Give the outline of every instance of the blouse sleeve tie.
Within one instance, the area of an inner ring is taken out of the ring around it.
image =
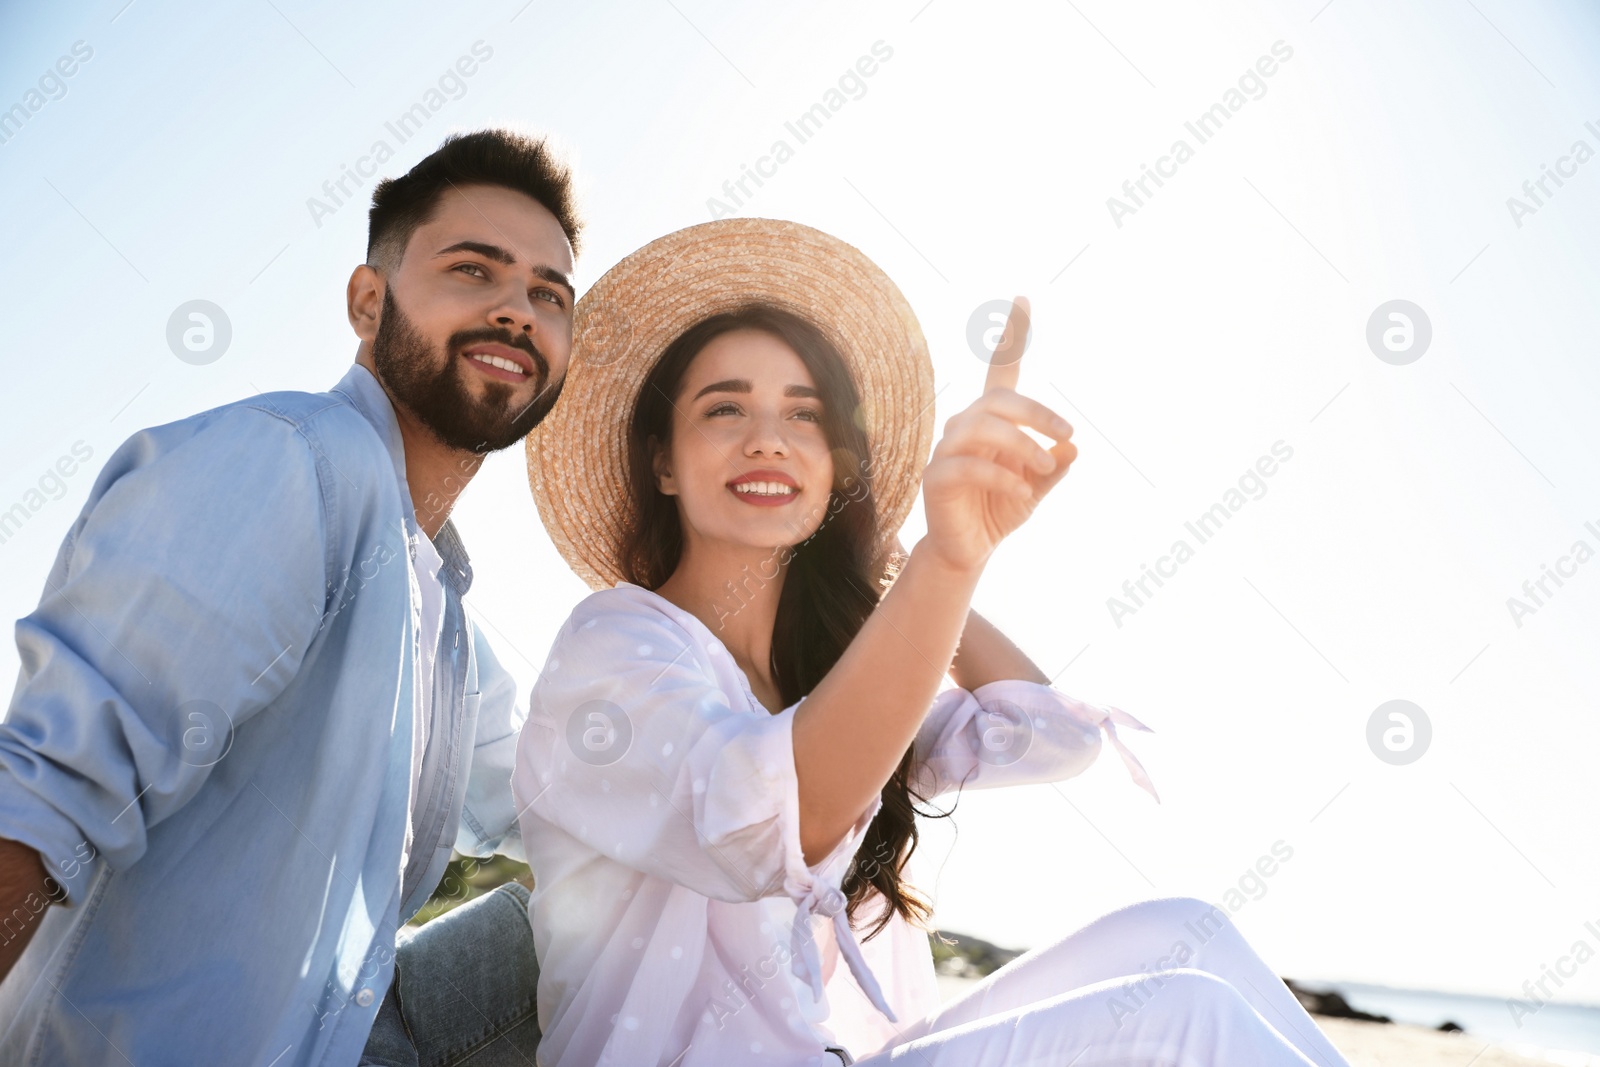
[[[804,896],[800,897],[791,940],[792,964],[795,975],[808,982],[815,996],[820,1000],[822,996],[822,970],[820,958],[810,920],[814,913],[831,917],[837,944],[856,982],[874,1006],[891,1022],[899,1021],[889,1006],[876,979],[864,961],[846,914],[846,898],[841,890],[818,877]]]
[[[1101,727],[1120,756],[1134,782],[1149,793],[1159,804],[1159,796],[1147,772],[1118,735],[1116,726],[1121,725],[1144,732],[1154,732],[1133,716],[1119,708],[1097,706],[1061,693],[1061,698],[1087,721]]]

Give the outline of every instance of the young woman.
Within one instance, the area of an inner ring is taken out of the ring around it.
[[[891,1063],[942,1065],[1339,1065],[1345,1062],[1217,908],[1183,898],[1135,905],[1017,960],[941,1011],[925,931],[930,908],[902,878],[917,837],[915,802],[962,788],[1068,779],[1096,758],[1103,727],[1140,784],[1151,786],[1113,728],[1136,720],[1062,695],[1020,651],[968,608],[987,558],[1061,479],[1076,455],[1066,420],[1013,390],[1027,324],[1014,314],[982,397],[951,419],[924,470],[932,416],[931,370],[917,323],[892,283],[856,250],[812,229],[765,220],[725,220],[674,233],[629,256],[595,286],[578,310],[566,399],[529,441],[530,476],[542,516],[567,560],[596,589],[561,629],[532,697],[513,782],[536,886],[529,909],[539,964],[540,1063],[546,1066]],[[920,476],[928,529],[884,589],[886,550],[914,498]]]

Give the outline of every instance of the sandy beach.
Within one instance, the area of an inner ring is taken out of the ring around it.
[[[1355,1067],[1508,1067],[1549,1067],[1551,1061],[1520,1056],[1496,1047],[1469,1034],[1447,1033],[1411,1026],[1322,1017],[1316,1017],[1316,1022]]]

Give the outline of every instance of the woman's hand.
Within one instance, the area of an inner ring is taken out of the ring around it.
[[[1018,296],[990,362],[983,395],[949,420],[924,473],[923,491],[928,533],[921,544],[947,566],[963,571],[981,569],[1000,541],[1028,519],[1039,502],[1065,475],[1077,452],[1070,424],[1046,406],[1015,391],[1028,324],[1028,302]],[[1048,451],[1022,431],[1024,425],[1056,442]]]

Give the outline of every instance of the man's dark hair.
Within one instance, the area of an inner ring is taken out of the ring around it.
[[[435,151],[401,177],[382,179],[373,190],[366,264],[390,274],[397,269],[411,234],[432,217],[442,194],[451,188],[474,184],[496,185],[524,193],[548,209],[556,217],[576,255],[579,249],[582,223],[577,211],[570,169],[544,138],[534,138],[503,129],[494,128],[448,136]]]

